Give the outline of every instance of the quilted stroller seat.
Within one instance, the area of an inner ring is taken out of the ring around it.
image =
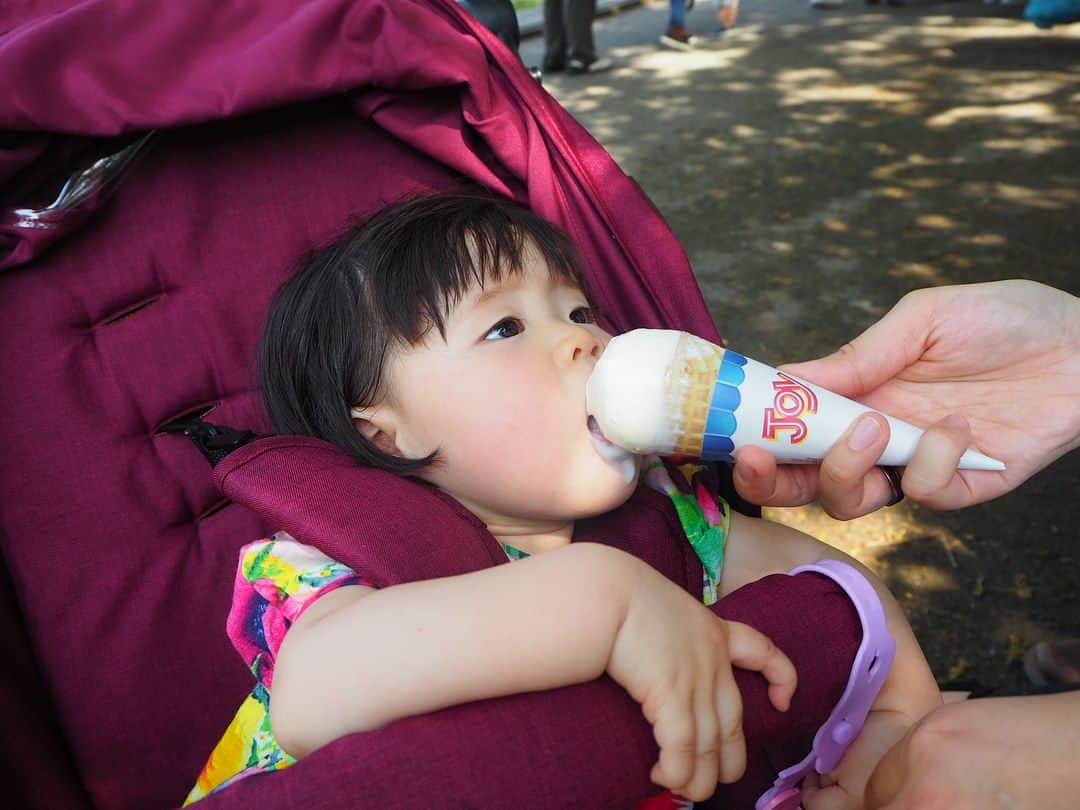
[[[646,326],[684,329],[719,340],[683,252],[656,210],[597,143],[546,94],[500,41],[449,0],[267,0],[241,8],[198,0],[177,4],[89,0],[5,11],[0,26],[0,323],[4,324],[0,376],[8,385],[0,404],[0,542],[9,585],[0,620],[18,665],[0,675],[5,703],[4,754],[23,765],[11,788],[24,806],[169,807],[180,802],[251,680],[223,633],[238,548],[277,527],[287,514],[237,506],[216,487],[203,456],[167,426],[191,414],[265,434],[271,431],[254,384],[253,353],[270,296],[303,254],[404,194],[474,184],[525,203],[574,237],[610,331]],[[492,715],[483,703],[424,718],[338,741],[282,773],[252,779],[206,799],[207,805],[356,806],[362,800],[409,807],[451,802],[499,806],[624,806],[649,793],[647,773],[656,749],[637,707],[609,683],[576,687],[564,705],[556,693],[510,698],[510,714]],[[857,641],[847,607],[829,613],[836,594],[806,594],[840,638]],[[504,766],[494,777],[469,756],[481,750],[503,752]]]

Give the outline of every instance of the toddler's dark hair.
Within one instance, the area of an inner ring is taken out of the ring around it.
[[[393,345],[412,345],[423,339],[433,327],[445,336],[444,317],[472,285],[523,272],[525,246],[531,241],[543,256],[553,274],[580,287],[589,296],[577,254],[567,235],[523,206],[481,193],[461,192],[425,196],[387,206],[361,226],[352,228],[311,258],[300,271],[281,286],[274,297],[258,351],[259,385],[272,422],[278,433],[316,436],[342,447],[361,463],[404,475],[415,474],[436,460],[436,453],[422,459],[404,459],[382,451],[359,433],[350,414],[350,407],[371,405],[380,398],[384,363]]]

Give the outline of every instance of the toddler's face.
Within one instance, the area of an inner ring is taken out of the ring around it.
[[[422,344],[397,352],[386,367],[387,407],[393,415],[394,440],[403,455],[419,458],[437,449],[443,462],[425,472],[422,476],[455,497],[483,520],[496,535],[513,533],[525,524],[532,526],[569,521],[609,511],[626,500],[636,485],[639,459],[609,446],[603,448],[588,427],[585,403],[585,383],[610,335],[595,324],[592,311],[582,291],[551,275],[539,251],[530,246],[526,252],[524,273],[472,288],[446,320],[445,340],[433,329]]]

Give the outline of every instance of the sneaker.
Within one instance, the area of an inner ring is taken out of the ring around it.
[[[692,51],[696,43],[696,39],[687,29],[671,26],[669,26],[663,35],[660,36],[659,41],[664,46],[678,50],[687,51]]]
[[[614,63],[611,59],[605,58],[598,58],[588,62],[575,58],[568,60],[567,67],[568,72],[575,75],[600,73],[614,68]]]
[[[547,60],[545,59],[542,64],[542,69],[543,73],[555,73],[564,71],[566,67],[565,63],[561,61]]]
[[[1039,642],[1029,649],[1023,660],[1025,673],[1032,683],[1039,686],[1080,683],[1080,639],[1063,639],[1063,640]]]

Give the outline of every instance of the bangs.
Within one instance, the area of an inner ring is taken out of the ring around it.
[[[586,281],[572,244],[562,232],[527,209],[485,196],[441,195],[411,201],[382,212],[368,224],[368,238],[371,305],[394,338],[409,345],[420,342],[433,327],[445,338],[445,318],[470,289],[523,274],[529,249],[535,249],[544,260],[553,278],[579,288],[591,300]]]
[[[383,450],[363,436],[354,423],[352,409],[376,403],[382,394],[385,362],[397,344],[416,345],[435,327],[445,338],[445,318],[472,288],[522,274],[530,250],[537,249],[556,280],[579,288],[588,300],[592,300],[572,242],[559,229],[520,205],[490,195],[470,192],[428,195],[388,206],[359,227],[351,227],[332,244],[309,256],[301,270],[284,282],[275,295],[259,347],[259,384],[271,421],[278,433],[316,436],[344,448],[360,463],[403,475],[414,475],[439,461],[436,452],[422,459],[407,459]]]

